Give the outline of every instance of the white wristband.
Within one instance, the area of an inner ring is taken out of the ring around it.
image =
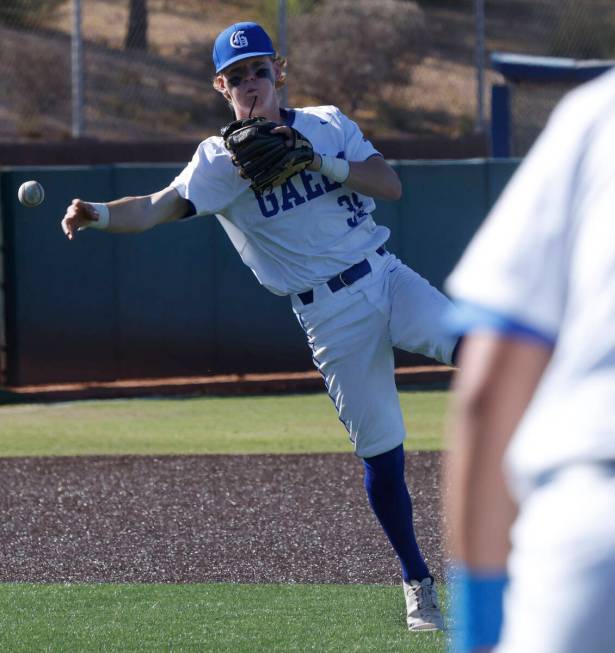
[[[110,212],[107,203],[100,203],[88,202],[98,213],[98,220],[90,222],[86,227],[101,230],[105,230],[108,228],[110,219]]]
[[[350,164],[344,159],[326,155],[320,155],[321,159],[321,167],[319,171],[322,174],[335,181],[342,183],[348,179],[350,172]]]

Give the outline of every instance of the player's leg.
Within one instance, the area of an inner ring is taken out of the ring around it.
[[[359,286],[360,282],[349,288],[341,290],[323,301],[295,310],[307,337],[315,365],[322,375],[328,392],[355,448],[357,455],[363,458],[380,455],[397,447],[405,439],[405,430],[394,379],[394,360],[388,328],[388,315],[367,301]]]
[[[414,529],[412,503],[405,480],[404,469],[405,460],[403,444],[394,449],[374,457],[364,458],[365,478],[365,486],[370,504],[401,563],[404,592],[407,606],[407,623],[410,630],[421,631],[443,629],[443,621],[437,602],[433,578],[430,574],[417,542]]]
[[[452,304],[448,298],[412,269],[398,262],[389,275],[389,290],[391,301],[391,313],[390,328],[393,345],[407,351],[424,355],[448,365],[454,364],[459,346],[459,339],[448,332],[446,322]]]
[[[422,602],[423,594],[432,596],[431,577],[416,542],[412,521],[412,506],[404,475],[402,442],[406,436],[394,376],[394,359],[388,327],[390,308],[383,287],[386,282],[385,275],[375,274],[373,278],[336,294],[335,301],[298,311],[298,317],[308,337],[315,363],[322,374],[328,391],[355,447],[356,453],[365,460],[365,485],[370,504],[399,558],[412,600],[417,603],[412,610],[413,629],[433,629],[442,625],[432,609],[429,615],[430,623],[415,613],[419,603],[422,610],[433,607],[433,602]],[[420,584],[422,580],[430,587],[420,586],[419,592],[411,582]]]
[[[448,333],[445,322],[452,305],[448,299],[419,275],[403,264],[391,254],[385,262],[385,273],[381,277],[382,285],[374,284],[364,290],[371,302],[379,306],[381,310],[388,310],[389,325],[389,333],[394,346],[413,352],[422,354],[448,364],[455,364],[460,341]],[[413,578],[409,583],[404,572],[404,592],[407,606],[408,624],[411,629],[429,628],[430,624],[439,628],[443,626],[432,578]],[[414,619],[418,612],[420,618]]]
[[[403,444],[394,449],[376,456],[363,459],[365,472],[364,483],[370,504],[401,562],[403,581],[409,583],[413,580],[421,581],[429,576],[429,571],[417,544],[413,526],[412,505],[404,474],[404,455]]]
[[[615,523],[612,517],[615,498],[615,466],[598,464],[592,467],[573,467],[560,473],[551,481],[532,493],[522,506],[519,517],[513,529],[513,552],[510,559],[510,585],[505,595],[503,632],[497,653],[577,653],[584,651],[607,653],[614,651],[615,633],[615,610],[612,593],[615,582]]]

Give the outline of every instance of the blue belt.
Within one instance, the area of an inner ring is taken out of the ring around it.
[[[368,260],[364,260],[350,267],[339,274],[333,277],[326,282],[333,294],[344,287],[350,286],[357,281],[368,274],[371,270],[371,266]],[[314,294],[313,289],[297,294],[303,305],[308,305],[314,302]],[[376,251],[382,257],[387,251],[384,246],[380,246]]]

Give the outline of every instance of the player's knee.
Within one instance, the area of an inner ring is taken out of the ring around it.
[[[394,485],[404,480],[404,454],[403,443],[391,450],[379,455],[363,459],[365,473],[364,480],[365,485],[368,489],[376,484],[381,485],[385,484],[390,485]]]

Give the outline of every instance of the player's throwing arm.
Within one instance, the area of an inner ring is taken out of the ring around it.
[[[71,241],[77,232],[89,228],[120,233],[135,233],[144,231],[162,223],[176,220],[189,214],[192,208],[189,202],[180,196],[174,188],[169,187],[151,195],[135,197],[127,197],[107,203],[90,202],[79,199],[74,199],[67,209],[61,224],[62,230]]]

